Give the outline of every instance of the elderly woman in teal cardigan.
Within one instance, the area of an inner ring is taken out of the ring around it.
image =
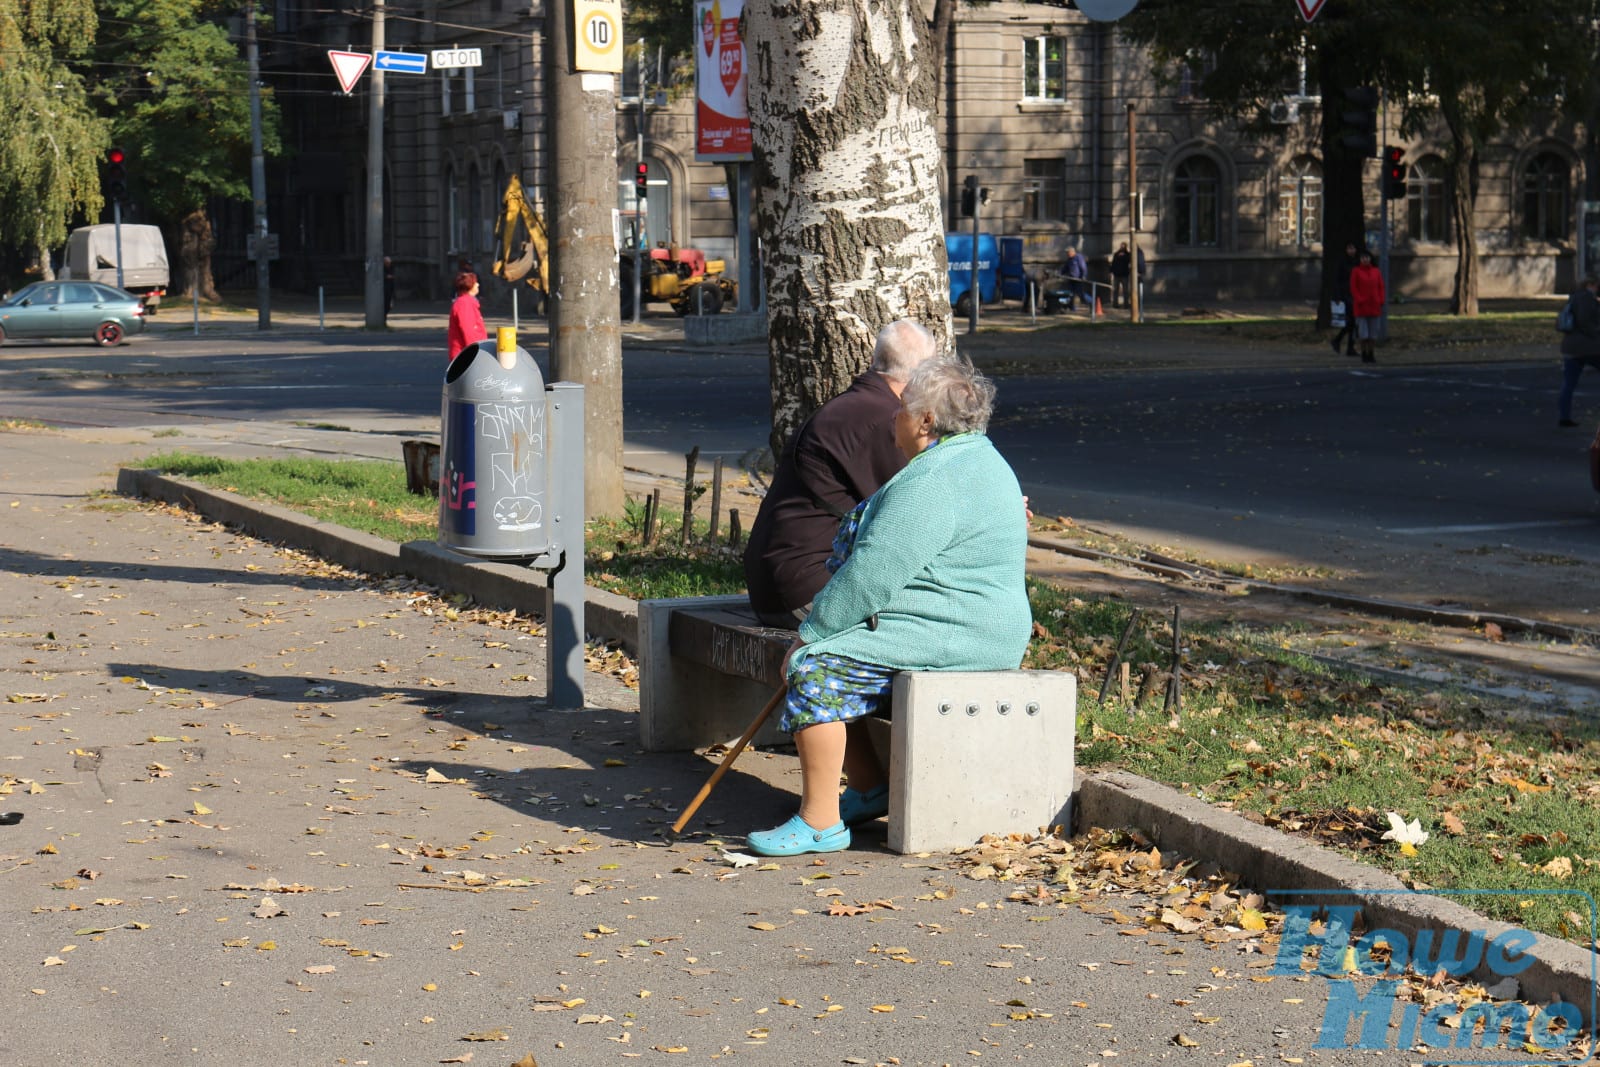
[[[995,396],[992,384],[965,363],[938,358],[918,366],[905,385],[894,435],[909,464],[843,521],[835,551],[833,576],[817,597],[785,665],[789,685],[780,726],[794,735],[803,774],[800,811],[776,829],[749,834],[750,849],[762,855],[780,856],[841,851],[851,845],[851,828],[887,813],[887,777],[861,720],[888,707],[895,673],[902,671],[990,671],[1018,668],[1033,625],[1025,587],[1026,507],[1016,476],[985,435]],[[841,773],[849,780],[842,797],[839,790]]]

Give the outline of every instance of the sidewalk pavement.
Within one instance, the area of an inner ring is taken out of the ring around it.
[[[988,1056],[1023,1064],[1151,1063],[1193,1051],[1210,1064],[1284,1057],[1309,1063],[1370,1062],[1366,1052],[1313,1049],[1326,995],[1321,979],[1270,975],[1272,935],[1235,931],[1215,940],[1159,922],[1164,902],[1114,878],[1040,905],[1027,883],[970,880],[945,857],[889,854],[880,827],[863,831],[849,852],[734,869],[716,845],[788,816],[799,784],[796,761],[785,753],[747,752],[677,844],[662,834],[712,766],[692,754],[644,754],[636,745],[637,694],[606,674],[589,675],[590,708],[566,715],[545,710],[541,633],[526,619],[469,607],[406,578],[369,578],[174,509],[107,496],[118,464],[150,446],[109,432],[6,434],[0,592],[7,702],[0,737],[0,808],[24,817],[0,828],[0,921],[7,931],[0,1057],[11,1064],[422,1064],[598,1064],[681,1055],[694,1062],[950,1064]],[[1241,821],[1201,806],[1208,850],[1223,856]],[[1176,829],[1161,847],[1183,851]]]

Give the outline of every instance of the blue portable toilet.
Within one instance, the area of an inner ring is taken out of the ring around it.
[[[972,235],[968,233],[946,233],[946,245],[950,286],[950,299],[953,306],[971,288],[971,263]],[[979,292],[983,303],[991,303],[997,298],[999,249],[993,234],[978,234],[978,274]]]

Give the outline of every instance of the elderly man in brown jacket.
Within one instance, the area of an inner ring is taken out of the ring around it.
[[[894,442],[893,424],[906,379],[917,365],[937,354],[937,344],[927,328],[907,318],[885,326],[878,335],[870,368],[814,413],[786,447],[751,530],[743,561],[751,605],[763,625],[793,629],[804,619],[809,604],[830,577],[826,565],[841,518],[902,468],[906,461]]]

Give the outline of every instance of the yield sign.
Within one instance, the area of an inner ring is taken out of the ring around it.
[[[1295,0],[1304,20],[1308,23],[1314,19],[1324,4],[1325,0]]]
[[[371,61],[372,55],[365,53],[329,50],[328,55],[343,92],[348,95]]]

